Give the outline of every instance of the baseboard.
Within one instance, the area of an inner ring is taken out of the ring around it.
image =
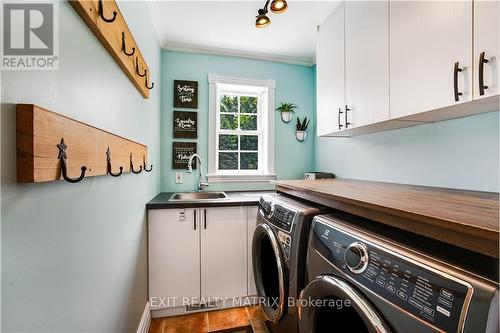
[[[146,305],[137,330],[137,333],[148,333],[150,325],[151,319],[151,314],[149,302],[146,302]]]
[[[259,299],[257,295],[253,296],[248,296],[233,298],[229,298],[225,304],[219,302],[217,306],[210,308],[205,308],[198,310],[187,311],[185,306],[169,307],[159,308],[155,308],[151,309],[151,318],[155,319],[158,318],[176,316],[195,313],[198,312],[204,312],[213,311],[243,306],[248,306],[257,304]],[[234,301],[239,300],[236,304],[230,300]]]

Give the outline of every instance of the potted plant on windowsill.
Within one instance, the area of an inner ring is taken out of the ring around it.
[[[307,135],[307,129],[310,122],[306,117],[305,117],[302,122],[299,117],[297,117],[296,130],[296,139],[300,142],[304,141],[306,139]]]
[[[275,110],[279,112],[280,112],[281,118],[283,122],[288,123],[292,120],[293,113],[294,113],[297,108],[298,110],[298,106],[292,103],[281,103],[281,105]]]

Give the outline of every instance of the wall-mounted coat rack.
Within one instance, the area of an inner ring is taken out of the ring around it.
[[[151,74],[147,65],[128,27],[126,22],[114,0],[99,0],[93,1],[73,0],[69,2],[75,10],[91,30],[121,68],[134,85],[145,98],[149,98],[149,90],[153,89],[154,85],[151,81]]]
[[[62,179],[72,183],[78,182],[89,176],[108,175],[115,177],[127,172],[139,173],[143,171],[148,172],[152,171],[152,166],[147,167],[147,146],[47,110],[32,104],[18,104],[16,111],[17,175],[17,182],[44,182]]]

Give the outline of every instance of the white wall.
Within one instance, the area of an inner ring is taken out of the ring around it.
[[[145,203],[159,192],[160,177],[160,79],[161,55],[146,3],[120,1],[119,6],[149,66],[156,86],[148,101],[142,97],[69,4],[64,0],[60,5],[60,69],[56,71],[6,71],[2,73],[1,144],[1,168],[2,304],[2,330],[6,332],[135,332],[147,300],[147,243]],[[15,103],[32,103],[148,145],[150,159],[154,166],[153,172],[134,175],[129,173],[117,178],[106,176],[88,178],[77,184],[70,184],[62,181],[39,184],[16,184]]]

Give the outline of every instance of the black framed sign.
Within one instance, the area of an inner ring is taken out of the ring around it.
[[[198,109],[198,82],[196,81],[174,80],[174,107],[181,108],[187,108]]]
[[[197,124],[198,126],[197,117],[197,112],[181,111],[173,111],[173,138],[197,138]]]
[[[189,157],[197,152],[197,142],[173,142],[172,157],[172,169],[187,169],[187,164]],[[193,169],[196,169],[197,165],[196,160],[193,164]]]

